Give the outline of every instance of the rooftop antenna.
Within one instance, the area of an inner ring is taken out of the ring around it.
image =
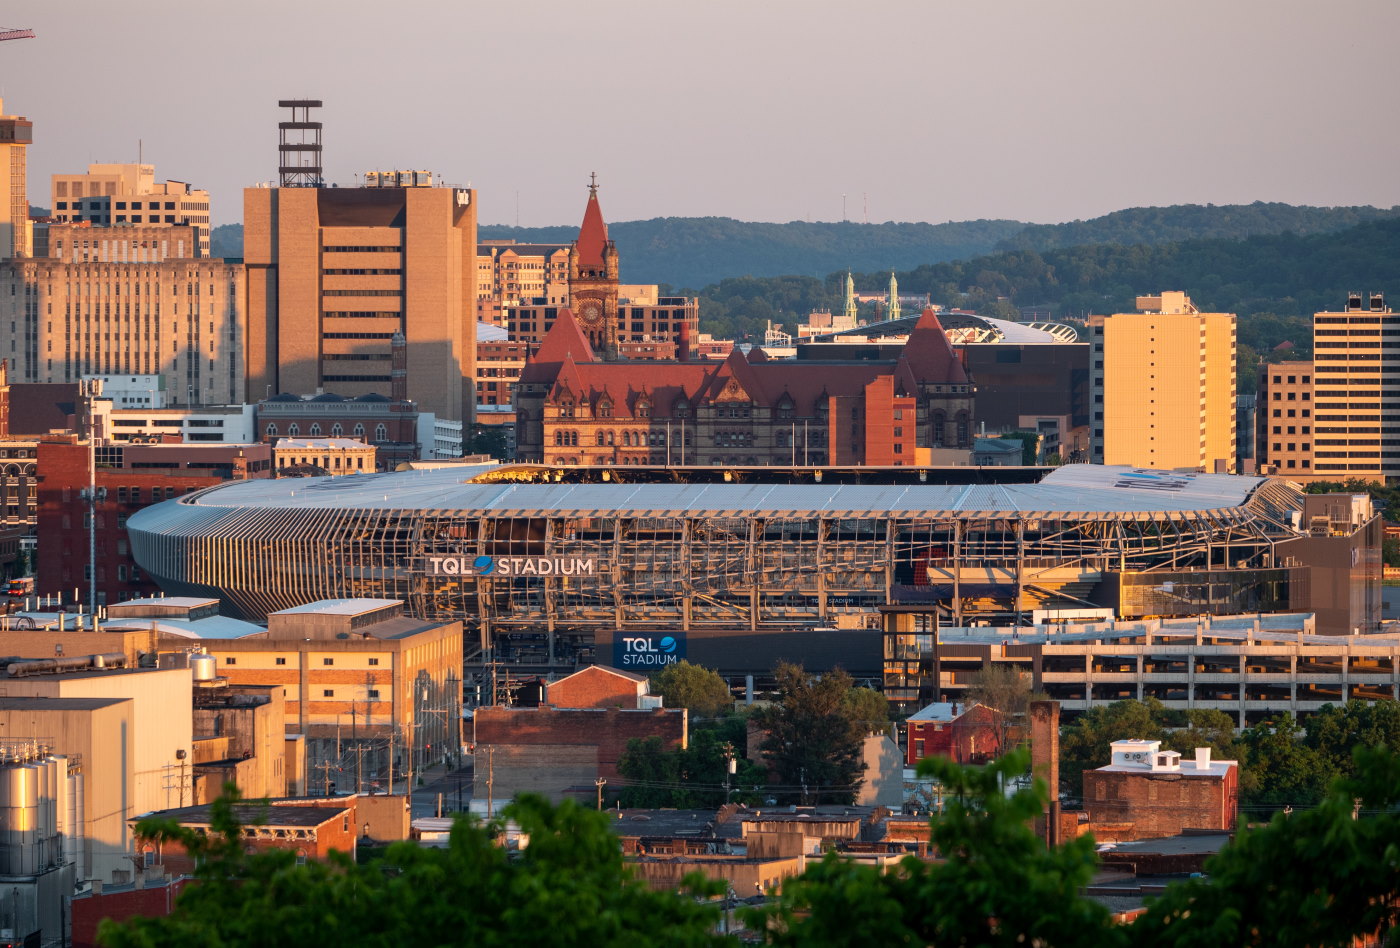
[[[279,187],[323,187],[322,144],[322,123],[310,119],[310,110],[322,108],[322,100],[300,99],[279,100],[278,107],[291,109],[291,120],[279,122]]]

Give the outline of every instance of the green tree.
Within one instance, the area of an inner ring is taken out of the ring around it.
[[[755,712],[755,720],[767,732],[761,746],[764,757],[778,779],[782,796],[797,797],[802,804],[851,802],[863,779],[862,747],[867,727],[848,697],[853,685],[849,674],[840,669],[820,675],[809,674],[799,665],[781,662],[774,671],[778,692],[778,703]]]
[[[506,432],[501,426],[478,424],[472,426],[471,433],[464,454],[483,454],[499,460],[509,460]]]
[[[1031,829],[1032,820],[1043,812],[1049,793],[1042,780],[1007,795],[1005,787],[1028,770],[1029,754],[1019,750],[983,768],[964,767],[936,757],[919,762],[920,774],[935,776],[950,797],[944,812],[932,818],[931,841],[942,858],[931,862],[909,857],[888,871],[858,865],[832,854],[783,887],[782,899],[773,909],[748,912],[748,921],[772,946],[1007,946],[1041,945],[1047,948],[1112,948],[1125,943],[1121,929],[1113,925],[1106,910],[1078,894],[1091,877],[1096,860],[1092,838],[1085,836],[1048,850]]]
[[[884,733],[889,723],[889,701],[881,692],[866,687],[854,687],[847,694],[846,701],[851,713],[868,734]]]
[[[728,684],[714,670],[682,660],[664,668],[653,677],[654,692],[661,695],[667,707],[688,709],[692,717],[710,718],[720,715],[732,709],[734,700]]]
[[[1393,701],[1371,701],[1351,700],[1341,706],[1325,705],[1305,720],[1304,727],[1308,746],[1315,750],[1329,769],[1344,776],[1354,776],[1353,750],[1358,747],[1384,747],[1400,753],[1400,705]]]
[[[344,854],[299,866],[291,849],[246,853],[235,800],[226,797],[213,807],[213,832],[207,837],[169,822],[143,821],[140,832],[182,845],[199,860],[198,883],[185,889],[170,916],[103,924],[99,939],[109,948],[176,948],[190,945],[257,946],[359,945],[374,948],[459,944],[505,946],[542,943],[570,946],[722,945],[726,942],[713,932],[719,919],[718,906],[694,898],[716,890],[697,878],[687,880],[685,893],[652,889],[630,876],[605,816],[569,801],[556,807],[539,797],[523,796],[502,814],[528,834],[529,845],[513,854],[497,843],[500,824],[485,826],[460,818],[445,849],[424,848],[412,843],[394,843],[383,856],[361,866]]]
[[[1248,787],[1245,780],[1241,781],[1241,805],[1248,807],[1275,807],[1312,805],[1322,799],[1329,783],[1337,774],[1332,766],[1302,739],[1303,731],[1290,712],[1275,721],[1262,723],[1248,728],[1242,733],[1240,741],[1248,750]]]
[[[720,727],[702,727],[693,732],[689,746],[667,751],[659,738],[630,739],[618,763],[618,771],[625,781],[616,795],[626,807],[660,808],[665,807],[684,809],[718,807],[728,799],[738,802],[756,802],[757,797],[751,789],[762,785],[764,779],[761,769],[743,756],[742,737],[736,742],[731,729]],[[726,773],[730,757],[736,761],[736,773],[731,776]]]

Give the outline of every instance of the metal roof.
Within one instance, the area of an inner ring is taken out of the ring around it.
[[[1073,465],[1057,468],[1036,484],[912,485],[762,484],[476,483],[474,478],[503,466],[475,465],[446,468],[307,479],[263,479],[232,482],[145,509],[135,516],[140,519],[180,511],[179,520],[215,517],[235,509],[366,510],[432,510],[484,516],[619,516],[640,517],[711,516],[874,517],[1019,517],[1064,516],[1150,518],[1232,512],[1246,503],[1267,478],[1216,474],[1179,473],[1094,465]]]

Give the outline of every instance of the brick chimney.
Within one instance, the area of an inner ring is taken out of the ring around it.
[[[1029,707],[1032,772],[1034,776],[1046,781],[1050,797],[1045,813],[1035,821],[1037,834],[1050,847],[1058,845],[1060,808],[1059,799],[1059,724],[1060,702],[1049,700],[1030,701]]]

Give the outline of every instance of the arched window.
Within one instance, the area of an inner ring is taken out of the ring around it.
[[[331,429],[331,436],[338,438],[343,436],[343,426],[339,423],[335,423]]]
[[[778,417],[781,419],[791,419],[793,416],[793,401],[785,394],[778,404]]]
[[[266,435],[274,437],[278,434],[276,423],[269,423],[266,428]]]
[[[322,429],[320,423],[314,423],[310,426],[309,433],[310,437],[319,437],[322,433]]]
[[[651,405],[649,401],[645,399],[639,399],[636,408],[638,417],[647,418],[651,417]]]
[[[605,398],[600,400],[598,408],[598,416],[604,418],[611,418],[613,407],[611,400]]]
[[[605,435],[604,431],[600,430],[596,434],[596,442],[597,446],[605,446]]]
[[[289,436],[292,437],[297,437],[299,434],[299,425],[296,423],[291,423],[288,428]]]
[[[607,446],[615,446],[615,433],[610,430],[607,433]]]
[[[944,443],[946,435],[946,417],[944,412],[940,411],[932,412],[930,425],[932,446],[937,447],[942,447]]]
[[[956,434],[958,447],[966,447],[970,445],[970,420],[967,412],[959,412],[956,418]]]
[[[555,446],[563,446],[564,442],[564,434],[562,430],[556,430],[554,433],[554,442]]]
[[[363,439],[365,432],[365,426],[361,423],[357,423],[353,431],[354,436],[358,439]]]
[[[383,423],[376,425],[375,432],[375,441],[387,441],[387,427]]]

